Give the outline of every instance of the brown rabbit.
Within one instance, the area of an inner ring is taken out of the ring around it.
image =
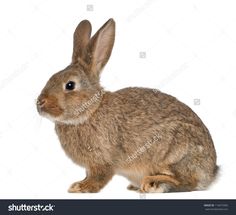
[[[37,100],[37,108],[39,113],[55,122],[55,129],[63,148],[68,156],[77,164],[86,168],[86,179],[73,183],[68,192],[98,192],[107,184],[114,174],[119,174],[128,178],[131,182],[128,189],[144,192],[169,192],[202,190],[208,187],[215,177],[217,168],[216,163],[216,154],[211,136],[208,130],[200,119],[190,108],[173,97],[156,90],[141,88],[126,88],[114,92],[104,91],[99,82],[100,73],[111,55],[115,37],[115,23],[113,19],[109,19],[97,32],[91,39],[91,25],[89,21],[85,20],[80,23],[74,33],[74,43],[72,61],[70,65],[50,78]]]

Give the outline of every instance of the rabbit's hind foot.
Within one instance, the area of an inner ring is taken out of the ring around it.
[[[169,192],[173,187],[177,187],[180,183],[180,182],[171,176],[165,175],[157,175],[153,176],[146,176],[142,181],[141,186],[139,191],[142,193],[162,193]]]

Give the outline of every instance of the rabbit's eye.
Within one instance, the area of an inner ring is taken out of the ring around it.
[[[75,82],[71,81],[69,81],[66,85],[66,87],[65,85],[66,90],[74,90],[75,88],[75,84],[76,86]]]

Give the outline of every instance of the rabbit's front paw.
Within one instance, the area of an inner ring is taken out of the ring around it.
[[[93,181],[89,180],[84,180],[82,181],[73,183],[68,190],[68,192],[73,193],[94,193],[99,191],[100,189],[98,185]]]

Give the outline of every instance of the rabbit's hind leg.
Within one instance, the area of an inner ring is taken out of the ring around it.
[[[180,184],[180,182],[172,176],[166,175],[157,175],[153,176],[147,176],[143,178],[140,189],[140,192],[147,193],[161,193],[168,192],[174,188],[178,187]]]

